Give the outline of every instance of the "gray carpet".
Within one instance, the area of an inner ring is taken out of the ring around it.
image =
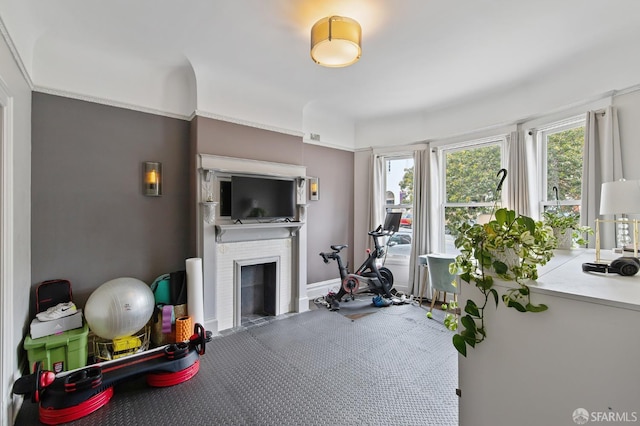
[[[141,378],[117,386],[112,400],[97,411],[71,424],[78,425],[182,425],[186,424],[207,425],[458,425],[457,376],[457,356],[451,342],[451,334],[442,324],[443,313],[434,311],[434,321],[426,318],[426,308],[407,304],[371,310],[367,303],[360,303],[364,316],[347,317],[347,303],[338,314],[321,308],[272,320],[265,324],[225,333],[216,337],[207,345],[198,375],[189,381],[169,388],[148,388]],[[25,400],[15,425],[32,425],[38,423],[37,405]],[[358,304],[353,302],[351,310],[357,314]]]

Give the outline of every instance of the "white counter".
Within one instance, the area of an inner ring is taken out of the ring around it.
[[[640,275],[625,277],[614,274],[584,273],[582,263],[595,261],[594,251],[559,251],[549,264],[539,270],[539,280],[530,283],[533,304],[545,303],[550,309],[540,313],[520,313],[501,304],[497,310],[490,306],[485,313],[487,339],[473,348],[468,348],[467,357],[459,356],[460,422],[461,426],[507,425],[530,426],[547,425],[575,425],[572,415],[579,408],[586,409],[590,416],[589,425],[603,416],[631,419],[635,415],[640,425]],[[479,301],[480,293],[474,287],[462,282],[460,306],[464,307],[468,298]],[[501,295],[508,283],[497,283],[497,289]],[[623,424],[609,420],[608,424]]]
[[[592,303],[599,303],[612,306],[640,311],[640,273],[630,277],[626,277],[613,273],[582,272],[582,263],[595,261],[595,250],[557,250],[555,255],[548,264],[539,269],[539,280],[530,283],[531,291],[544,294],[551,294],[558,297],[565,297]]]

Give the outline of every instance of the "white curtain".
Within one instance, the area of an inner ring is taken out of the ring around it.
[[[507,177],[507,206],[522,215],[531,216],[531,211],[529,197],[528,173],[526,148],[524,139],[520,132],[514,131],[507,136],[507,168],[508,172]]]
[[[534,129],[524,132],[524,148],[527,161],[527,182],[529,182],[527,190],[528,194],[529,210],[529,216],[537,219],[541,218],[539,199],[542,188],[538,189],[537,180],[538,162],[539,162],[537,150],[538,137],[538,131]]]
[[[601,187],[602,183],[618,180],[623,178],[618,121],[616,107],[609,106],[604,110],[588,112],[586,117],[585,134],[585,145],[583,155],[583,173],[581,202],[581,224],[590,226],[595,230],[595,219],[599,217]],[[600,231],[600,247],[605,248],[616,247],[615,234],[615,224],[602,224]],[[594,247],[595,238],[590,238],[589,247]]]
[[[384,182],[385,158],[372,152],[372,160],[370,182],[371,186],[370,191],[371,197],[370,213],[369,217],[368,230],[372,230],[384,223],[384,214],[385,192]],[[369,236],[365,234],[365,247],[370,247]]]
[[[428,148],[414,151],[414,178],[413,182],[414,186],[413,237],[413,242],[411,250],[409,269],[409,276],[408,280],[409,294],[417,294],[419,289],[420,281],[421,267],[418,261],[418,256],[429,253],[429,223],[428,198],[430,171],[430,157]]]

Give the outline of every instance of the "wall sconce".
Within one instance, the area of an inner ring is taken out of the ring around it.
[[[143,191],[144,195],[149,196],[162,196],[162,164],[159,162],[143,162]]]
[[[214,201],[214,180],[216,179],[213,171],[206,169],[200,169],[202,177],[201,183],[202,189],[202,198],[200,203],[202,207],[202,216],[205,223],[210,224],[215,224],[215,215],[218,202]]]
[[[310,179],[309,177],[309,196],[311,201],[315,201],[319,200],[319,178],[315,177],[311,177]]]

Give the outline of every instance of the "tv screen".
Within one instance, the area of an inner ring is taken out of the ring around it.
[[[289,218],[295,217],[295,190],[294,181],[277,179],[240,176],[232,176],[231,181],[231,217],[233,220],[240,219],[266,219]]]

